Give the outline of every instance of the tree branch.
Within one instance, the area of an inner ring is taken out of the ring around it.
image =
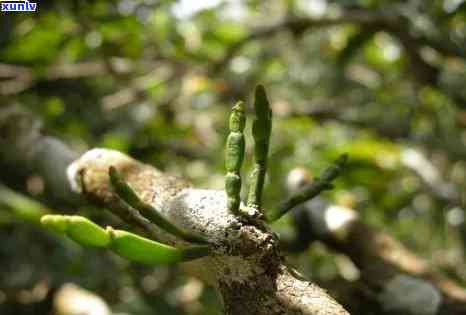
[[[193,188],[181,179],[167,175],[149,165],[143,164],[119,152],[105,149],[96,149],[89,151],[70,164],[76,154],[56,139],[43,135],[38,128],[25,128],[24,124],[11,123],[3,111],[0,115],[0,134],[2,143],[8,143],[0,153],[0,162],[7,162],[15,171],[27,172],[33,170],[43,176],[51,194],[53,189],[64,190],[68,194],[52,194],[67,202],[66,197],[77,196],[71,190],[79,193],[98,205],[103,205],[111,210],[120,209],[119,199],[114,193],[109,182],[108,171],[111,166],[115,167],[123,178],[137,193],[143,201],[162,211],[162,215],[185,231],[205,236],[213,245],[214,255],[190,262],[189,267],[197,276],[214,285],[220,293],[226,314],[237,315],[249,314],[264,315],[274,314],[333,315],[344,315],[348,313],[321,289],[311,283],[295,278],[283,264],[283,259],[278,247],[278,241],[261,222],[249,219],[247,223],[230,213],[227,208],[226,192]],[[183,241],[158,230],[157,235],[159,239],[174,245],[182,245]],[[26,115],[21,117],[34,126],[32,117]],[[51,167],[52,160],[56,168]]]
[[[384,311],[395,311],[402,314],[433,315],[438,314],[460,315],[466,313],[466,290],[433,270],[425,260],[421,259],[392,237],[362,222],[354,210],[327,204],[321,200],[316,199],[294,210],[293,213],[300,245],[294,244],[294,249],[304,249],[313,240],[321,241],[331,248],[348,256],[360,270],[362,282],[370,289],[375,300]]]

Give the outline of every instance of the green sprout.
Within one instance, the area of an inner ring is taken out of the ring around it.
[[[299,190],[280,203],[277,209],[266,219],[272,222],[277,220],[289,211],[298,205],[315,197],[322,192],[333,188],[331,182],[339,176],[347,162],[348,158],[347,154],[343,154],[329,167],[325,169],[321,177],[316,179],[303,187]]]
[[[332,188],[331,182],[338,177],[347,161],[347,154],[342,155],[332,166],[325,170],[322,176],[300,190],[279,204],[278,208],[268,213],[263,213],[262,204],[262,193],[266,177],[268,155],[272,125],[272,113],[265,89],[262,85],[258,85],[255,90],[255,98],[254,103],[255,117],[252,127],[252,133],[255,144],[254,149],[254,162],[253,169],[249,177],[249,190],[248,194],[247,207],[258,211],[266,221],[272,222],[277,220],[297,205],[311,199],[324,191]],[[244,158],[245,144],[244,136],[245,116],[243,103],[239,102],[232,109],[230,116],[230,132],[227,139],[225,164],[227,172],[225,182],[225,188],[227,195],[227,205],[229,210],[235,214],[239,214],[239,209],[241,202],[240,194],[241,190],[241,176],[240,172],[242,163]],[[256,213],[256,211],[248,212],[246,213]]]
[[[245,150],[245,142],[243,133],[245,126],[245,120],[246,122],[244,107],[242,102],[238,102],[232,109],[229,121],[229,126],[230,132],[227,138],[225,157],[225,166],[227,172],[225,182],[225,188],[227,195],[227,208],[233,213],[238,213],[240,205],[241,179],[240,170],[243,162]]]
[[[208,242],[200,236],[187,232],[178,227],[166,219],[155,207],[150,204],[146,203],[139,198],[137,194],[121,177],[115,167],[110,167],[109,172],[110,180],[117,195],[131,207],[142,213],[140,214],[165,231],[186,241],[193,243],[205,244]]]
[[[269,147],[272,124],[272,113],[266,94],[264,87],[261,85],[257,85],[255,92],[255,98],[254,107],[256,116],[253,123],[252,132],[255,143],[254,152],[254,168],[251,173],[248,197],[248,207],[252,207],[257,209],[261,208],[262,191],[263,189],[267,167],[267,162]]]
[[[41,218],[41,224],[48,229],[59,234],[64,234],[78,243],[85,246],[107,248],[119,255],[132,261],[148,264],[169,264],[187,261],[210,255],[211,249],[206,240],[199,236],[186,232],[169,221],[156,209],[151,205],[142,201],[128,183],[122,179],[116,168],[110,167],[109,174],[110,181],[118,197],[129,207],[138,212],[150,221],[165,231],[188,242],[204,245],[193,245],[182,248],[175,247],[151,240],[127,231],[114,229],[110,227],[104,229],[88,219],[80,216],[54,215],[46,215]]]
[[[117,230],[110,227],[104,229],[88,219],[80,216],[54,215],[44,215],[41,220],[42,225],[53,232],[66,235],[71,239],[84,246],[94,247],[107,248],[114,252],[120,256],[133,261],[151,265],[158,264],[171,264],[190,260],[203,257],[210,254],[210,248],[205,245],[192,246],[184,248],[177,248],[148,239],[124,230]]]
[[[115,167],[109,167],[109,179],[115,193],[124,208],[137,217],[141,216],[143,220],[147,220],[147,224],[154,224],[166,232],[187,242],[194,244],[183,248],[174,247],[122,230],[117,230],[109,227],[105,229],[86,218],[79,216],[57,215],[43,215],[40,222],[48,229],[60,234],[64,234],[81,245],[94,247],[107,248],[119,255],[133,261],[149,264],[168,264],[181,262],[211,255],[213,246],[203,237],[184,230],[169,221],[154,205],[144,202],[127,182],[120,175]],[[331,183],[340,175],[347,161],[347,155],[343,155],[331,166],[324,171],[321,177],[308,184],[279,204],[275,210],[263,214],[262,203],[262,194],[267,168],[267,162],[272,125],[272,112],[264,87],[260,85],[256,87],[254,104],[255,116],[252,127],[252,133],[255,145],[253,169],[249,177],[249,188],[247,204],[247,211],[240,211],[241,201],[241,169],[245,153],[245,143],[244,132],[246,120],[246,116],[243,103],[239,102],[233,107],[229,119],[229,134],[226,141],[225,166],[227,172],[225,180],[225,188],[227,196],[227,208],[235,215],[251,215],[260,214],[257,218],[270,222],[277,220],[298,205],[333,187]]]

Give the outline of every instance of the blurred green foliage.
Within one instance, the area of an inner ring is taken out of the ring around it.
[[[223,149],[228,131],[228,111],[237,100],[246,100],[248,113],[247,136],[251,129],[253,87],[258,83],[265,84],[274,113],[270,158],[263,203],[266,209],[286,197],[286,176],[291,169],[302,165],[316,175],[341,153],[348,152],[350,157],[348,169],[337,181],[335,189],[324,194],[329,201],[357,209],[365,222],[386,230],[464,284],[466,280],[464,254],[464,213],[466,178],[466,62],[466,2],[449,0],[419,1],[358,0],[194,1],[147,0],[91,1],[38,1],[38,13],[2,13],[0,20],[0,106],[18,103],[32,111],[43,121],[45,129],[80,150],[93,147],[106,147],[120,150],[173,174],[184,176],[200,187],[223,189],[224,170]],[[53,288],[64,282],[73,281],[100,294],[120,313],[141,314],[217,314],[218,302],[210,289],[203,288],[193,299],[183,297],[182,290],[192,290],[194,280],[181,275],[173,268],[150,269],[131,265],[110,254],[94,251],[88,252],[25,223],[31,220],[28,205],[16,204],[17,212],[10,212],[7,198],[0,195],[0,235],[8,245],[0,250],[1,266],[22,266],[9,275],[4,267],[0,279],[0,314],[43,314],[15,298],[20,290],[31,290],[38,281],[45,281]],[[341,276],[340,261],[318,244],[308,251],[290,259],[292,263],[319,282]],[[396,15],[406,29],[401,33],[384,24],[337,23],[305,28],[273,27],[288,19],[326,20],[356,10],[375,17],[383,13]],[[32,180],[17,184],[22,190],[44,200],[40,187]],[[294,233],[288,217],[276,223],[275,228],[285,235]],[[99,211],[84,209],[100,222],[121,222]],[[252,155],[252,137],[246,137],[246,155]],[[251,159],[246,157],[244,170],[251,170]],[[442,188],[448,186],[455,192],[445,195]]]

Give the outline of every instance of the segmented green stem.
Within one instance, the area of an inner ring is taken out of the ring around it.
[[[232,109],[229,120],[229,126],[230,132],[227,139],[225,157],[225,166],[227,172],[225,182],[225,188],[227,195],[227,208],[234,213],[238,213],[240,204],[241,180],[240,170],[244,159],[245,146],[245,142],[243,133],[246,119],[245,114],[244,107],[242,102],[238,102]]]
[[[331,182],[339,176],[343,170],[348,158],[347,154],[343,154],[329,167],[325,169],[320,178],[316,178],[315,180],[308,184],[279,204],[277,210],[273,213],[267,216],[267,221],[272,222],[277,220],[285,214],[290,210],[300,204],[313,198],[318,195],[323,191],[328,190],[332,188]]]
[[[203,244],[208,243],[205,239],[198,235],[184,231],[169,221],[153,206],[141,200],[135,191],[121,177],[115,167],[110,167],[109,172],[110,180],[115,191],[119,197],[131,207],[140,212],[141,215],[165,231],[180,238],[189,242]]]
[[[206,256],[210,254],[210,248],[205,245],[193,246],[181,249],[157,242],[123,230],[116,230],[110,227],[104,229],[88,219],[80,216],[52,215],[44,215],[41,220],[43,226],[59,234],[64,234],[81,245],[95,247],[107,248],[119,255],[130,260],[146,264],[171,264],[190,260]]]
[[[264,87],[262,85],[258,85],[255,90],[255,98],[254,107],[256,116],[253,122],[252,132],[255,143],[254,152],[254,167],[250,175],[249,182],[248,203],[248,207],[252,207],[257,209],[261,209],[262,192],[264,185],[265,177],[267,169],[267,162],[269,147],[272,124],[272,112],[266,94]]]

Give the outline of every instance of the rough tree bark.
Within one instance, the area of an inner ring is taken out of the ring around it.
[[[76,154],[65,145],[52,137],[44,136],[29,115],[20,110],[7,108],[0,112],[0,144],[4,149],[0,150],[0,158],[1,162],[25,173],[32,172],[41,175],[46,187],[54,197],[68,204],[78,204],[82,202],[70,188],[92,202],[118,213],[125,211],[109,184],[108,171],[110,166],[116,167],[125,179],[139,194],[145,200],[163,211],[164,215],[173,223],[186,230],[203,235],[213,244],[214,254],[208,257],[189,262],[189,269],[194,273],[214,286],[220,294],[226,314],[265,314],[341,315],[349,314],[324,291],[315,285],[298,277],[283,264],[284,259],[280,252],[277,239],[262,221],[234,216],[227,210],[226,195],[224,191],[197,189],[191,187],[181,179],[169,176],[148,165],[139,162],[117,151],[98,149],[89,151],[70,164]],[[158,229],[147,221],[143,225],[162,241],[179,246],[186,244]]]

